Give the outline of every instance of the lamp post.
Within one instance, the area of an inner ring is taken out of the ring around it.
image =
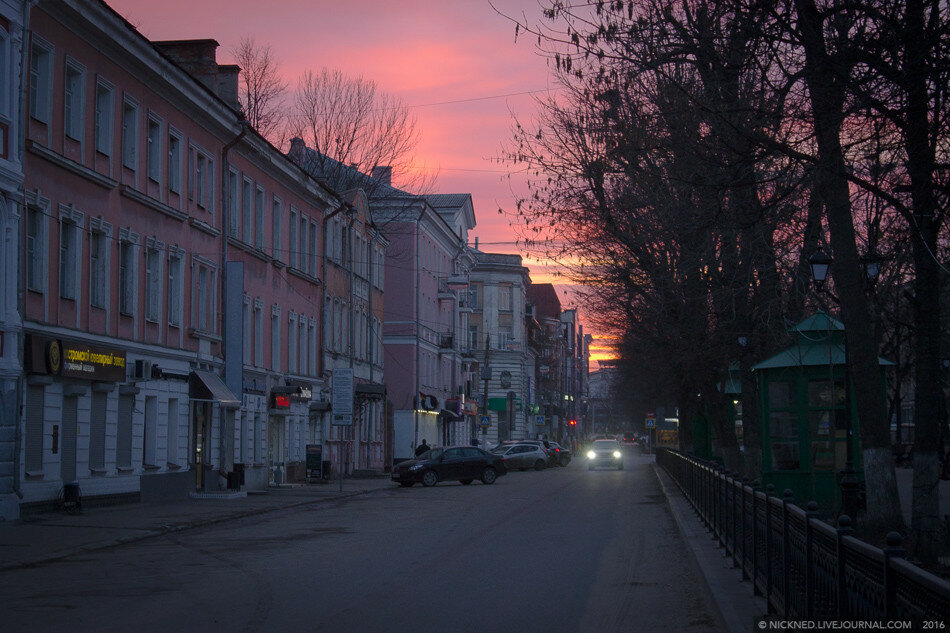
[[[851,396],[850,398],[850,361],[847,340],[847,331],[843,338],[844,363],[845,427],[846,449],[846,460],[839,484],[841,492],[842,512],[854,519],[858,509],[858,500],[859,482],[854,467],[854,459]],[[821,292],[833,259],[820,248],[808,258],[813,280],[817,290]],[[880,259],[871,251],[860,259],[868,288],[872,288],[880,272]],[[834,377],[832,371],[831,380],[831,406],[834,407]],[[829,326],[829,351],[831,343]]]

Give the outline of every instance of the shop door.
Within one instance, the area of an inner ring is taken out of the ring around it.
[[[270,474],[270,485],[279,485],[284,483],[285,465],[285,422],[283,417],[270,417],[268,428],[268,459]]]
[[[210,404],[206,402],[194,402],[191,445],[192,449],[191,461],[194,466],[196,489],[200,491],[205,484],[204,477],[205,466],[209,463],[210,457],[209,453],[210,441]]]
[[[61,451],[61,477],[64,484],[75,482],[77,474],[76,458],[77,446],[77,410],[78,398],[74,396],[65,396],[63,401]]]

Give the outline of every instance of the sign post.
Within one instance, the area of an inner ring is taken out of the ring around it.
[[[645,420],[645,425],[646,429],[650,430],[651,446],[651,453],[656,443],[655,439],[656,435],[655,433],[656,423],[656,416],[655,412],[647,412]]]
[[[345,427],[353,425],[354,400],[355,393],[354,382],[354,370],[350,368],[339,368],[332,370],[331,385],[332,402],[331,409],[332,424]],[[341,429],[341,436],[338,468],[340,472],[339,489],[342,494],[343,488],[345,437],[346,433],[345,429]]]

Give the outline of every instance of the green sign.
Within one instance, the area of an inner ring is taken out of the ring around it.
[[[488,410],[495,411],[507,411],[507,406],[508,400],[505,396],[500,398],[488,398]],[[514,398],[514,405],[515,411],[520,412],[522,411],[522,404],[520,398]]]

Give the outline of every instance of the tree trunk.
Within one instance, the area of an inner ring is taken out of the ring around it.
[[[822,17],[812,0],[796,0],[799,33],[806,57],[804,75],[809,92],[817,146],[816,177],[819,192],[823,195],[833,253],[832,271],[840,300],[841,316],[845,326],[851,379],[853,383],[864,457],[867,492],[866,524],[873,531],[903,527],[893,459],[882,462],[881,455],[890,456],[889,424],[886,418],[886,398],[882,387],[875,333],[863,287],[863,275],[857,251],[846,165],[840,141],[847,67],[842,68],[841,60],[830,56],[825,44]]]

